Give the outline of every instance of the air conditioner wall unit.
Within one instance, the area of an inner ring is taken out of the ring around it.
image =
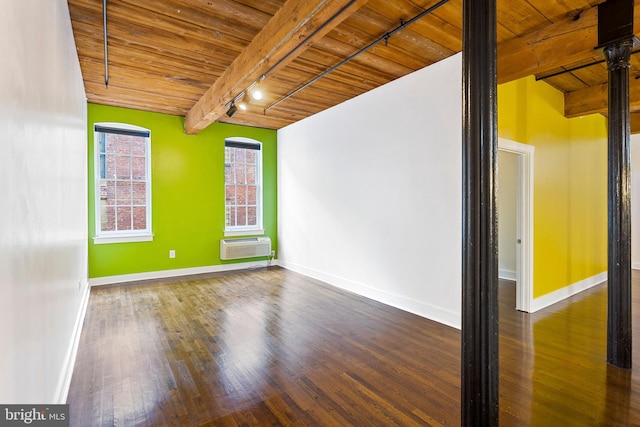
[[[220,260],[229,260],[245,258],[262,257],[271,255],[271,241],[269,237],[260,237],[256,238],[223,239],[220,240]]]

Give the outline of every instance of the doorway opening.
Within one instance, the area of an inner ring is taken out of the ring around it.
[[[505,188],[505,197],[510,193],[516,200],[509,200],[502,197],[502,192],[498,189],[499,206],[502,201],[506,204],[512,204],[512,213],[507,215],[516,218],[509,218],[513,224],[506,223],[504,227],[513,230],[505,236],[501,236],[499,251],[505,255],[500,257],[500,277],[516,281],[516,294],[515,309],[529,313],[533,296],[533,187],[534,147],[502,138],[499,138],[498,144],[499,154],[504,152],[505,165],[512,165],[504,167],[507,174],[511,167],[512,175],[510,179],[513,188]],[[505,238],[507,243],[502,248]]]

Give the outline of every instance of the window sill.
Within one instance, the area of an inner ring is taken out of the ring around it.
[[[153,241],[153,234],[145,234],[143,235],[133,235],[111,236],[97,236],[93,238],[95,244],[104,244],[123,243],[144,242]]]
[[[262,235],[266,234],[264,229],[248,229],[246,230],[225,230],[224,232],[224,236],[245,236]]]

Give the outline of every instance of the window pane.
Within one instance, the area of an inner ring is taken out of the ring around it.
[[[116,175],[117,179],[131,179],[131,158],[123,156],[116,156]]]
[[[133,137],[133,139],[131,145],[131,154],[135,156],[145,156],[146,154],[146,139],[141,137]]]
[[[98,133],[99,149],[99,153],[101,154],[105,153],[106,147],[106,136],[104,133],[100,133],[99,135]]]
[[[99,166],[100,170],[99,171],[99,175],[102,179],[106,178],[106,155],[100,153],[99,158]]]
[[[116,157],[113,155],[106,155],[105,162],[105,172],[103,176],[103,177],[107,179],[115,179],[116,175]]]
[[[226,204],[232,206],[236,204],[235,190],[236,186],[227,186],[226,189]]]
[[[246,170],[244,165],[236,165],[235,170],[235,178],[236,184],[245,184],[246,182],[246,178],[245,176]]]
[[[250,205],[254,205],[254,207],[257,203],[257,190],[255,186],[249,186],[247,189],[247,204]]]
[[[142,230],[146,229],[146,207],[133,207],[133,230]]]
[[[131,205],[131,183],[127,181],[122,182],[116,182],[116,205]]]
[[[234,178],[235,174],[234,173],[234,169],[232,165],[226,165],[225,168],[225,182],[228,186],[228,184],[233,184],[234,182]]]
[[[131,207],[116,207],[117,219],[117,231],[128,230],[132,230],[132,224],[131,213],[132,215]]]
[[[146,205],[146,182],[134,182],[132,185],[132,205]]]
[[[253,226],[257,225],[257,211],[255,206],[251,207],[247,207],[247,225],[251,225]]]
[[[101,181],[101,199],[108,205],[115,205],[115,181]]]
[[[246,187],[238,186],[236,186],[236,204],[240,206],[241,205],[246,205],[247,203],[247,191]]]
[[[116,151],[116,141],[117,143],[116,135],[112,134],[104,134],[106,138],[106,153],[110,154],[114,154]]]
[[[101,231],[116,231],[115,224],[115,207],[111,206],[110,207],[106,206],[100,206],[101,214],[100,212],[101,224]]]
[[[228,214],[228,220],[227,225],[230,226],[235,226],[237,225],[236,216],[236,208],[234,207],[229,207]]]
[[[235,225],[242,226],[246,226],[247,224],[246,220],[247,212],[247,208],[245,207],[238,206],[237,209],[237,224]]]
[[[241,164],[245,163],[246,159],[246,152],[247,150],[239,148],[235,148],[233,149],[235,157],[235,160],[234,160],[236,164]]]
[[[146,176],[146,159],[143,157],[132,157],[132,180],[144,180]]]
[[[131,139],[135,137],[127,135],[117,135],[116,154],[129,156],[131,153]]]
[[[247,166],[247,184],[256,184],[256,167],[254,166]]]
[[[246,152],[246,163],[249,164],[255,164],[256,160],[256,156],[257,150],[245,150]]]

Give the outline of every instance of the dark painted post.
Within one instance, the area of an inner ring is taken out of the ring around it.
[[[629,81],[630,53],[634,45],[633,24],[633,0],[610,0],[599,5],[598,40],[608,64],[608,255],[608,305],[607,328],[607,362],[620,368],[631,368],[632,350],[631,306],[631,243],[630,182],[631,173],[630,156],[630,126]]]
[[[498,283],[496,185],[497,144],[496,68],[496,0],[464,0],[463,17],[463,207],[462,296],[462,426],[497,426],[499,418],[498,367],[498,310],[497,287]]]

